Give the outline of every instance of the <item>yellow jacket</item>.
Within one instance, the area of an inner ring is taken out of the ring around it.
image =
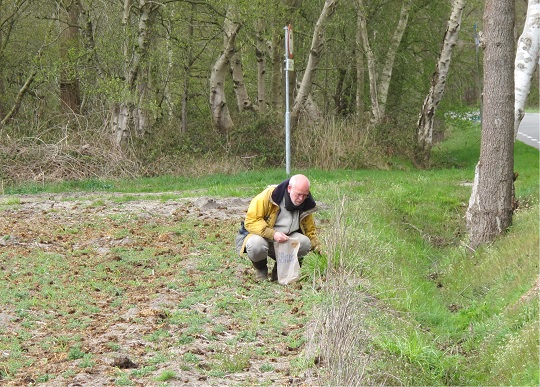
[[[248,208],[244,223],[245,230],[243,232],[245,236],[242,241],[242,238],[237,237],[237,249],[240,256],[244,253],[246,242],[251,235],[258,235],[272,241],[276,231],[273,228],[280,210],[279,204],[286,192],[289,181],[288,179],[278,185],[270,186],[253,198]],[[317,234],[313,213],[317,211],[316,204],[310,193],[304,202],[303,209],[300,214],[300,231],[310,239],[313,250],[317,250],[320,244]],[[242,229],[239,233],[242,234]]]

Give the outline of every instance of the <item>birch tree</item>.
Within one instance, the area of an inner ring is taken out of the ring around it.
[[[479,162],[476,167],[472,191],[466,215],[470,244],[472,248],[493,240],[498,235],[504,232],[511,225],[512,219],[513,156],[514,148],[514,63],[515,57],[513,32],[515,20],[514,0],[486,0],[484,14],[484,40],[485,44],[484,63],[484,79],[482,133]]]
[[[368,38],[367,23],[364,4],[363,0],[357,0],[357,13],[358,11],[357,20],[357,26],[359,29],[359,34],[362,42],[364,54],[366,55],[368,75],[370,99],[371,103],[371,123],[379,122],[382,119],[377,95],[377,79],[378,77],[376,69],[377,64],[376,63],[375,56]]]
[[[403,0],[398,21],[387,50],[384,63],[381,65],[377,63],[374,53],[369,40],[365,10],[364,0],[358,0],[358,10],[360,19],[358,24],[361,30],[363,46],[367,59],[368,72],[370,89],[371,111],[371,125],[375,126],[381,123],[384,117],[386,110],[386,106],[391,78],[396,54],[407,26],[410,10],[412,6],[412,0]],[[376,68],[381,68],[379,73]]]
[[[154,13],[161,4],[151,1],[139,0],[138,8],[132,4],[132,0],[124,0],[124,5],[122,23],[124,31],[124,86],[125,90],[123,96],[124,100],[119,102],[113,109],[112,116],[112,129],[116,144],[123,148],[133,129],[138,136],[142,136],[148,128],[144,110],[140,93],[137,89],[138,84],[137,81],[139,76],[146,77],[145,73],[140,70],[147,56],[149,45],[150,31]],[[132,45],[130,37],[130,25],[132,8],[136,10],[137,20],[137,24],[136,43]],[[140,83],[145,83],[146,79],[142,79]]]
[[[238,111],[250,110],[254,110],[255,108],[249,97],[246,87],[243,73],[241,51],[236,49],[230,61],[231,72],[233,81],[233,85],[237,101]]]
[[[225,96],[225,81],[230,61],[234,54],[235,50],[235,40],[241,25],[233,20],[233,12],[229,9],[225,18],[223,30],[224,38],[223,48],[219,57],[212,67],[210,78],[210,105],[214,124],[219,131],[227,131],[233,127],[233,123]]]
[[[257,63],[257,102],[260,112],[263,113],[266,111],[267,100],[266,99],[266,82],[265,78],[266,70],[266,49],[267,45],[264,37],[265,23],[262,17],[259,17],[255,23],[256,37],[256,43],[255,52]]]
[[[20,89],[11,108],[8,113],[4,116],[0,122],[0,129],[2,129],[18,112],[21,106],[24,97],[28,91],[31,85],[34,81],[36,74],[37,76],[37,69],[32,69],[29,74],[24,83]]]
[[[283,105],[282,93],[283,89],[282,84],[282,57],[280,49],[282,45],[282,30],[281,25],[279,29],[274,29],[271,42],[269,46],[269,56],[271,59],[271,91],[270,89],[271,97],[271,104],[274,109],[280,109]],[[274,24],[279,26],[280,24],[278,19]]]
[[[417,161],[425,165],[429,160],[432,145],[433,127],[435,113],[438,105],[443,95],[452,55],[452,51],[457,42],[460,29],[462,16],[466,1],[464,0],[454,0],[452,3],[452,9],[443,41],[442,48],[437,63],[435,71],[432,76],[430,89],[424,101],[417,125]]]
[[[303,0],[281,0],[280,2],[276,1],[273,10],[273,17],[270,23],[273,28],[271,29],[272,37],[268,44],[268,56],[271,61],[269,68],[271,72],[270,76],[271,82],[270,96],[269,101],[271,106],[276,110],[282,109],[284,103],[283,56],[283,49],[284,45],[283,38],[284,37],[283,28],[285,26],[291,25],[295,26],[295,16],[300,10],[302,6]],[[289,82],[290,90],[293,90],[296,84],[296,71],[291,71],[289,75]]]
[[[338,1],[339,0],[326,0],[318,20],[314,28],[308,61],[299,88],[298,92],[294,100],[290,118],[292,124],[294,125],[298,120],[300,112],[308,99],[313,82],[313,78],[318,67],[321,57],[324,44],[324,29],[328,20],[335,11]]]
[[[519,126],[525,114],[525,103],[530,91],[531,81],[539,59],[540,51],[540,0],[529,0],[524,28],[522,33],[518,41],[515,62],[515,102],[514,139],[516,138]]]

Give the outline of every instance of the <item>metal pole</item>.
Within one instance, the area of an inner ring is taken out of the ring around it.
[[[285,115],[285,136],[286,170],[286,174],[290,176],[290,119],[289,96],[289,62],[288,58],[289,46],[289,30],[288,26],[284,26],[285,34],[285,55],[284,53],[285,61],[285,106],[286,110]]]

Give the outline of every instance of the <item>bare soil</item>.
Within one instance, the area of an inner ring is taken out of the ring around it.
[[[284,287],[275,283],[256,283],[249,262],[234,253],[233,243],[239,221],[243,218],[250,199],[194,197],[162,201],[149,195],[82,194],[61,194],[0,196],[0,282],[0,307],[0,384],[12,386],[33,385],[60,386],[165,385],[306,385],[306,376],[294,374],[291,363],[301,352],[307,315],[301,300],[302,283]],[[73,355],[73,348],[78,348],[82,356]]]

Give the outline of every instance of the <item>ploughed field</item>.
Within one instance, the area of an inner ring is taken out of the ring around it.
[[[298,366],[310,313],[304,308],[303,297],[312,291],[304,282],[283,286],[270,282],[256,283],[248,259],[239,257],[234,253],[234,237],[250,199],[175,198],[172,193],[151,195],[73,194],[21,195],[0,197],[0,384],[14,386],[31,384],[72,386],[159,385],[165,382],[174,385],[302,385],[308,381]]]

